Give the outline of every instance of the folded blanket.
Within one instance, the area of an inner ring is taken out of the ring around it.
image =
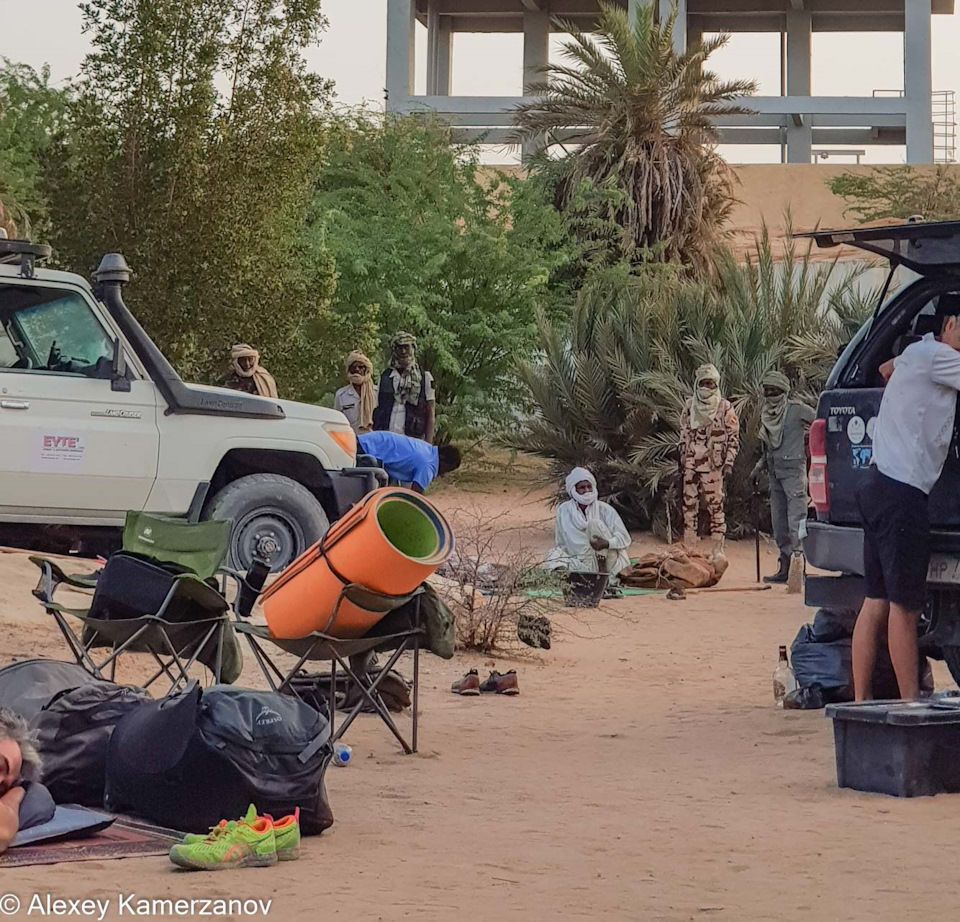
[[[622,585],[634,588],[659,589],[688,589],[709,587],[717,584],[728,567],[728,560],[722,555],[707,555],[677,544],[660,551],[646,554],[619,573]]]

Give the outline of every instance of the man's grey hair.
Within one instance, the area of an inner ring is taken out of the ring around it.
[[[36,736],[22,717],[9,709],[0,707],[0,738],[10,739],[17,743],[21,751],[22,763],[20,779],[24,781],[39,781],[42,774],[42,761],[36,745]]]

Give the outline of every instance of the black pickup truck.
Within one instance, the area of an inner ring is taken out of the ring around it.
[[[872,461],[874,429],[884,387],[879,367],[924,335],[935,331],[934,313],[940,298],[960,298],[960,222],[907,223],[879,228],[815,232],[810,234],[820,247],[853,246],[890,260],[890,275],[875,313],[845,348],[826,382],[810,434],[810,494],[817,514],[802,525],[806,558],[813,567],[839,574],[832,576],[808,575],[805,585],[805,604],[831,610],[858,610],[863,600],[863,533],[855,495]],[[928,575],[928,604],[922,625],[921,650],[927,654],[945,660],[954,679],[960,684],[960,452],[957,431],[959,412],[951,448],[941,477],[929,497],[933,552]],[[889,283],[899,266],[911,271],[913,279],[887,299]]]

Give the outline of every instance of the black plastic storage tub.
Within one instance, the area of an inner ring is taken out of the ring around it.
[[[908,797],[960,792],[960,707],[947,701],[941,704],[924,702],[877,701],[827,706],[826,716],[833,719],[838,786],[843,788]]]

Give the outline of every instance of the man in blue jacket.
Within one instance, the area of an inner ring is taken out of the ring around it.
[[[449,445],[436,446],[422,440],[384,430],[358,435],[358,452],[370,456],[379,461],[390,478],[403,484],[409,483],[415,492],[423,493],[432,480],[459,468],[462,456],[456,447]]]

